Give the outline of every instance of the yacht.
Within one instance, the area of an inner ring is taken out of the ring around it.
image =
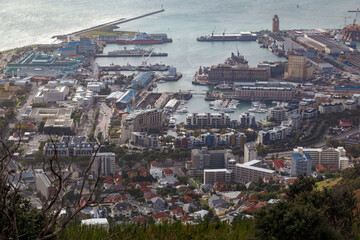
[[[267,111],[267,109],[263,108],[259,106],[260,107],[255,107],[248,109],[249,112],[258,113],[266,113]]]
[[[176,122],[176,118],[174,117],[170,117],[169,123],[170,125],[174,125]]]

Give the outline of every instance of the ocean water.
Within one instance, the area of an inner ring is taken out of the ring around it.
[[[165,12],[119,25],[121,30],[140,31],[152,33],[166,33],[174,42],[155,46],[155,52],[168,52],[168,57],[154,57],[149,59],[149,63],[162,63],[176,67],[179,72],[183,73],[183,78],[176,82],[159,84],[157,91],[168,91],[191,90],[198,93],[204,93],[208,88],[204,86],[195,86],[190,83],[196,70],[201,66],[207,66],[220,63],[238,48],[248,61],[250,66],[256,66],[261,60],[280,60],[266,49],[261,49],[256,42],[196,42],[196,36],[209,34],[215,29],[216,33],[228,32],[251,31],[266,29],[271,29],[272,18],[275,13],[280,16],[280,29],[320,28],[340,28],[345,24],[342,16],[351,15],[346,12],[357,8],[359,2],[354,0],[250,0],[226,0],[220,1],[210,0],[206,1],[190,0],[155,0],[151,1],[143,0],[54,0],[0,0],[0,50],[4,50],[34,43],[50,43],[55,40],[50,38],[55,35],[68,33],[117,19],[135,16],[160,9],[163,5]],[[190,112],[201,112],[210,111],[207,103],[202,95],[194,95],[187,105]],[[120,64],[141,64],[141,58],[101,58],[96,60],[99,65]],[[230,115],[237,120],[239,114],[249,108],[249,103],[241,103],[237,112]],[[104,51],[121,49],[122,45],[108,44]],[[263,119],[265,114],[256,114],[257,120]],[[183,121],[186,115],[178,115],[179,121]]]

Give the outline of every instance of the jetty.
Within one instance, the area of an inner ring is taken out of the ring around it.
[[[123,18],[113,21],[102,24],[92,27],[81,30],[67,34],[63,35],[56,35],[51,38],[58,38],[56,39],[64,38],[68,36],[77,35],[81,35],[87,33],[91,31],[97,30],[101,28],[108,27],[124,23],[131,21],[149,16],[160,13],[166,11],[163,9],[158,10],[154,11],[144,14],[135,17],[129,18]]]
[[[150,53],[145,53],[147,54],[97,54],[96,53],[95,58],[106,57],[144,57],[164,57],[169,55],[166,53],[152,53],[150,56]]]
[[[98,68],[102,71],[168,71],[170,68],[170,66],[167,66],[163,64],[155,64],[153,65],[142,65],[138,66],[126,65],[122,66],[118,65],[102,66],[101,66]]]

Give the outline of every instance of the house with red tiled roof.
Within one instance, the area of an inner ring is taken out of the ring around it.
[[[164,169],[163,172],[164,172],[164,176],[167,177],[174,177],[174,173],[172,169]]]
[[[283,171],[283,170],[285,167],[284,160],[273,160],[273,166],[279,171]]]
[[[187,203],[192,202],[194,201],[192,197],[188,196],[184,196],[184,202],[189,202]]]
[[[158,213],[154,213],[150,216],[152,216],[156,222],[160,222],[166,220],[168,218],[169,214],[170,213],[164,212],[156,212]]]
[[[250,201],[256,201],[259,199],[254,195],[250,196],[251,197],[247,200]]]
[[[161,197],[161,195],[152,193],[148,194],[143,197],[148,200],[153,199],[151,198]]]
[[[336,172],[338,170],[338,166],[337,165],[327,164],[318,164],[320,165],[316,165],[316,168],[317,172],[324,172],[329,171]]]
[[[181,208],[177,208],[175,209],[170,211],[170,214],[173,216],[179,217],[184,216],[182,215],[186,212]]]

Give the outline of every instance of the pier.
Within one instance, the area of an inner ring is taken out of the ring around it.
[[[127,65],[123,66],[117,65],[105,66],[101,66],[98,68],[102,71],[168,71],[170,68],[170,66],[163,65],[157,64],[153,64],[155,65],[143,65],[137,66]]]
[[[95,55],[95,58],[106,57],[143,57],[141,56],[147,57],[165,57],[169,55],[166,53],[152,53],[151,56],[150,55],[150,53],[147,53],[143,55],[141,54],[99,54]]]
[[[107,27],[124,23],[138,19],[153,15],[159,13],[166,11],[164,9],[160,9],[160,10],[153,11],[142,15],[130,18],[123,18],[113,21],[102,24],[92,27],[78,31],[71,33],[63,35],[56,35],[51,38],[63,38],[70,35],[79,35],[83,34],[96,30],[100,28]]]

